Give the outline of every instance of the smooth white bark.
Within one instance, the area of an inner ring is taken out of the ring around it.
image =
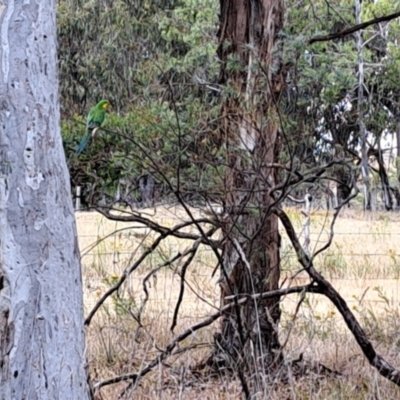
[[[61,141],[56,54],[55,0],[0,0],[0,209],[0,400],[89,399],[85,370],[82,289],[79,255],[68,173]]]
[[[361,169],[364,185],[364,208],[367,210],[371,210],[371,201],[370,178],[368,160],[367,137],[368,132],[367,132],[364,121],[364,105],[363,107],[364,99],[364,69],[363,46],[362,30],[357,32],[358,71],[358,97],[357,101],[358,123],[360,131],[361,143]],[[355,0],[356,25],[361,23],[361,0]]]

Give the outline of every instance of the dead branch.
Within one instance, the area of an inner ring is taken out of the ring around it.
[[[127,222],[136,222],[144,225],[156,232],[162,235],[173,236],[182,239],[188,239],[196,241],[201,238],[201,244],[211,245],[215,248],[220,248],[220,242],[209,238],[206,239],[204,235],[200,236],[186,232],[181,232],[181,229],[194,225],[199,226],[199,224],[214,224],[214,222],[206,218],[198,219],[194,219],[190,221],[184,222],[172,228],[165,227],[149,219],[137,214],[132,214],[128,216],[111,214],[111,210],[101,207],[97,207],[96,210],[108,219],[116,221]]]
[[[400,372],[392,366],[376,352],[373,346],[369,340],[365,332],[349,308],[346,302],[329,282],[314,268],[312,259],[305,252],[298,239],[294,228],[289,218],[283,210],[275,210],[281,221],[290,240],[297,254],[298,260],[304,269],[317,285],[323,294],[331,300],[341,314],[350,331],[353,335],[370,364],[377,369],[380,374],[400,387]]]
[[[181,224],[174,228],[172,230],[168,228],[163,234],[159,235],[150,247],[141,255],[137,261],[124,271],[117,283],[106,291],[93,308],[85,320],[84,325],[89,325],[93,317],[98,310],[105,301],[109,297],[120,288],[125,281],[132,272],[138,268],[147,256],[153,252],[164,239],[170,235],[174,235],[175,229],[180,229],[180,225],[181,226],[185,224]],[[213,228],[204,234],[210,236],[215,232],[215,228]]]
[[[168,235],[159,235],[150,247],[145,251],[133,265],[125,270],[116,284],[108,289],[99,300],[95,305],[85,320],[84,325],[89,325],[93,317],[98,310],[106,300],[109,297],[120,288],[125,281],[132,272],[139,267],[139,265],[143,262],[145,258],[155,250],[161,242]]]
[[[371,25],[392,20],[393,19],[400,17],[400,11],[384,16],[373,19],[363,23],[358,24],[346,29],[344,29],[339,32],[326,35],[318,35],[311,38],[308,42],[310,44],[317,42],[328,41],[346,36],[353,33],[366,28]]]
[[[185,262],[181,269],[180,278],[181,276],[180,288],[178,297],[176,305],[174,312],[171,327],[170,329],[172,333],[175,327],[176,327],[180,306],[182,302],[185,288],[185,277],[187,269],[193,260],[196,254],[199,247],[200,241],[196,241],[191,250],[191,253],[188,258]]]
[[[169,259],[155,268],[146,275],[142,283],[145,296],[142,302],[138,315],[138,320],[141,321],[141,315],[148,301],[149,297],[149,292],[147,288],[147,282],[149,281],[150,277],[155,275],[159,270],[173,264],[175,262],[181,258],[193,253],[197,250],[198,246],[198,242],[195,242],[195,245],[191,248],[183,253],[178,252],[175,256]]]
[[[250,295],[238,295],[225,297],[228,299],[233,299],[239,296],[241,297],[235,302],[233,302],[226,305],[219,310],[202,321],[192,326],[180,334],[154,359],[144,368],[136,373],[124,374],[97,383],[92,387],[96,390],[106,386],[124,381],[132,381],[133,385],[142,377],[149,373],[156,366],[172,354],[177,345],[195,332],[210,325],[224,314],[225,312],[238,305],[243,305],[248,301],[253,299],[281,297],[290,294],[308,292],[322,294],[321,289],[317,286],[313,284],[298,286]]]

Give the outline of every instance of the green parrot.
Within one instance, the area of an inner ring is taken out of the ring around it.
[[[91,136],[94,137],[94,136],[98,130],[102,125],[105,119],[106,111],[109,105],[109,100],[101,100],[98,104],[91,109],[88,115],[87,120],[86,131],[76,151],[77,155],[81,154],[87,145]]]

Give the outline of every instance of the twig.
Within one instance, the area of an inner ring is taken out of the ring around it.
[[[303,215],[305,216],[305,220],[303,225],[304,231],[304,248],[307,254],[310,256],[309,248],[311,240],[310,239],[310,225],[311,221],[310,219],[311,207],[311,203],[313,199],[311,195],[308,193],[304,196],[305,207],[302,211]]]
[[[130,381],[134,384],[142,377],[149,373],[154,367],[167,358],[171,354],[178,344],[197,331],[212,324],[216,320],[222,316],[225,312],[232,308],[243,304],[252,299],[281,297],[289,294],[306,292],[317,293],[322,293],[320,288],[314,285],[305,285],[299,286],[250,295],[248,294],[241,295],[227,296],[226,299],[230,300],[235,298],[238,301],[227,304],[219,310],[202,321],[192,326],[180,334],[154,359],[144,368],[136,373],[124,374],[97,383],[92,387],[96,390],[106,386],[124,381]]]
[[[161,269],[167,267],[171,265],[181,258],[189,254],[194,250],[191,249],[189,250],[182,254],[183,253],[178,252],[175,256],[160,264],[154,269],[147,274],[144,278],[142,283],[145,296],[142,302],[140,309],[138,313],[138,320],[141,321],[141,315],[148,301],[149,297],[149,292],[147,288],[147,283],[149,279],[153,276]]]
[[[130,274],[141,265],[145,258],[155,250],[161,242],[164,239],[170,235],[173,235],[176,229],[180,229],[181,224],[172,229],[173,230],[168,229],[156,239],[153,243],[139,258],[136,262],[124,271],[119,280],[115,285],[108,289],[95,305],[85,320],[85,325],[89,325],[93,317],[98,310],[105,301],[110,296],[120,288]],[[215,231],[215,229],[211,229],[204,235],[212,235]]]
[[[95,305],[85,320],[84,325],[89,325],[93,317],[98,310],[106,300],[110,296],[119,289],[128,277],[135,269],[139,267],[146,257],[150,254],[156,249],[163,239],[164,239],[169,235],[163,234],[158,236],[158,237],[153,243],[139,258],[135,263],[125,270],[116,284],[107,290]]]
[[[190,254],[188,258],[182,267],[180,275],[181,279],[180,285],[180,289],[176,305],[174,312],[171,327],[170,329],[172,333],[175,327],[176,327],[178,314],[179,313],[179,309],[182,302],[185,288],[185,276],[187,269],[193,260],[197,252],[198,248],[200,244],[200,240],[199,240],[194,243],[194,244],[190,250]]]

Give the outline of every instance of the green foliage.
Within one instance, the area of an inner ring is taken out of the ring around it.
[[[212,165],[219,157],[219,146],[215,145],[214,127],[207,122],[218,117],[217,91],[212,86],[217,81],[218,69],[215,34],[217,18],[215,1],[184,0],[172,2],[164,1],[140,1],[130,2],[121,0],[96,2],[88,1],[64,0],[59,3],[58,18],[61,91],[64,114],[62,129],[65,146],[70,165],[73,184],[96,186],[96,194],[114,195],[121,180],[129,181],[132,188],[141,176],[152,175],[170,191],[178,188],[189,193],[196,187],[200,192],[215,184],[211,170],[219,170],[221,162]],[[84,132],[83,120],[76,115],[85,115],[90,107],[102,97],[111,99],[112,111],[108,116],[103,129],[79,158],[74,155],[75,148]]]
[[[311,147],[307,155],[314,150],[312,148],[324,133],[329,131],[335,143],[339,143],[344,150],[354,150],[359,136],[358,127],[357,99],[358,93],[358,56],[356,42],[356,34],[325,42],[317,42],[311,45],[306,40],[312,36],[338,32],[355,24],[354,1],[333,0],[328,2],[316,1],[302,5],[291,0],[287,4],[287,24],[283,35],[284,57],[287,64],[295,66],[290,71],[289,88],[296,96],[282,98],[282,113],[289,114],[286,119],[289,123],[285,125],[286,135],[294,139],[292,151],[298,154],[299,143],[298,138],[304,137],[302,147]],[[385,129],[394,131],[395,119],[389,114],[398,114],[398,104],[400,99],[398,95],[400,59],[397,43],[400,38],[399,24],[393,21],[379,25],[373,25],[362,32],[363,38],[364,78],[365,88],[364,93],[363,116],[366,128],[378,138]],[[395,12],[399,5],[389,0],[380,0],[372,3],[362,3],[362,21]],[[353,110],[343,119],[334,119],[333,108],[346,94],[350,94]],[[311,144],[308,139],[310,135],[315,138]],[[357,139],[350,142],[351,137]]]
[[[149,108],[145,107],[121,116],[112,113],[108,115],[104,127],[89,144],[83,153],[78,157],[73,153],[85,129],[82,118],[63,122],[62,127],[65,146],[69,160],[73,184],[95,183],[98,191],[112,196],[116,192],[118,184],[122,179],[130,183],[131,191],[136,187],[138,177],[152,175],[156,180],[165,184],[164,189],[171,191],[179,185],[179,190],[185,194],[206,192],[211,188],[216,188],[224,166],[221,160],[221,149],[214,145],[213,139],[206,130],[202,132],[197,119],[201,110],[201,101],[193,102],[185,108],[178,119],[167,103],[159,105],[155,103]],[[133,194],[133,200],[138,200],[138,196]]]
[[[211,79],[217,72],[217,64],[214,60],[216,51],[215,30],[217,14],[214,1],[187,0],[171,2],[158,0],[138,1],[133,2],[121,0],[109,1],[92,1],[60,0],[58,10],[58,33],[60,45],[60,75],[62,99],[66,110],[82,112],[86,103],[92,104],[104,97],[109,98],[117,110],[128,111],[140,103],[147,102],[150,96],[154,95],[154,100],[167,89],[162,78],[168,71],[191,76],[195,74],[204,79]]]
[[[114,195],[121,180],[130,181],[133,188],[140,176],[151,175],[164,185],[165,190],[172,192],[178,188],[190,197],[196,190],[199,195],[206,191],[219,192],[226,161],[217,124],[223,98],[235,98],[237,88],[229,83],[223,88],[218,86],[219,64],[216,55],[217,46],[218,2],[211,0],[139,0],[134,2],[126,0],[59,0],[58,14],[60,75],[63,115],[63,136],[74,185],[95,185],[97,193]],[[279,53],[287,67],[286,86],[280,100],[281,109],[280,120],[288,146],[282,149],[281,158],[285,163],[294,155],[302,171],[317,161],[313,158],[315,144],[324,132],[331,131],[337,151],[355,148],[359,134],[357,126],[358,61],[355,34],[331,41],[309,44],[308,39],[314,35],[340,31],[355,23],[353,0],[315,1],[311,2],[289,0],[286,5],[286,27],[280,35]],[[400,38],[400,25],[393,22],[379,26],[372,26],[363,32],[364,47],[365,101],[363,105],[367,129],[378,138],[384,129],[394,129],[394,119],[387,113],[398,114],[400,54],[397,43]],[[78,159],[73,154],[84,131],[82,115],[101,98],[109,98],[113,106],[105,127],[109,132],[102,130]],[[363,3],[363,20],[398,10],[398,1],[380,0],[373,3]],[[333,108],[346,94],[350,95],[354,109],[342,120],[334,119]],[[233,53],[225,66],[232,73],[242,72],[242,65]],[[234,148],[228,151],[241,152]]]

